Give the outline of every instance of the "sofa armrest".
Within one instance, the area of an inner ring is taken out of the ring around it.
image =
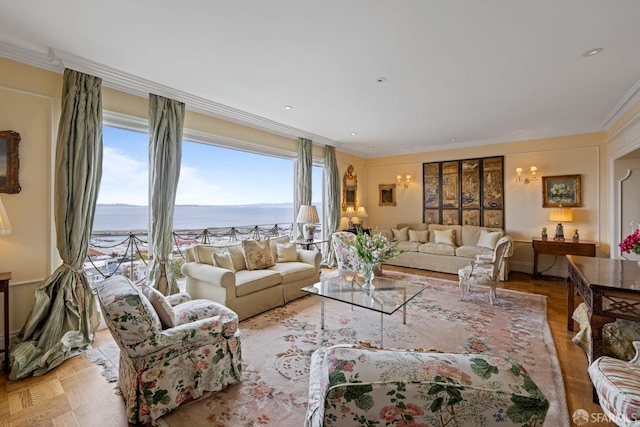
[[[200,281],[210,283],[214,285],[221,286],[233,290],[235,287],[235,275],[233,271],[202,263],[194,262],[187,262],[181,268],[181,270],[184,275]],[[232,294],[236,294],[234,290]]]
[[[298,261],[314,266],[316,270],[320,271],[320,265],[322,258],[321,253],[313,250],[297,249],[298,257]]]

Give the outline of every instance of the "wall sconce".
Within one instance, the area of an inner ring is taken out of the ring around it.
[[[411,180],[411,175],[409,174],[408,173],[404,179],[403,179],[401,175],[397,175],[397,183],[406,189],[407,189]]]
[[[521,167],[517,167],[516,170],[517,175],[516,180],[516,182],[522,182],[525,184],[529,184],[529,183],[537,180],[537,167],[534,165],[530,167],[530,172],[523,175],[523,170]]]

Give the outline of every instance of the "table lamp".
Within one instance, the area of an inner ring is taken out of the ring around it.
[[[303,236],[307,242],[312,242],[314,239],[314,224],[319,222],[319,218],[316,207],[311,205],[301,205],[296,221],[296,222],[304,225],[302,226],[303,232]]]
[[[357,217],[361,219],[362,224],[361,225],[362,228],[364,228],[364,222],[368,215],[365,208],[366,207],[360,206],[357,211]]]
[[[347,217],[349,221],[348,227],[349,229],[353,229],[353,219],[356,215],[356,213],[354,209],[354,207],[350,206],[346,208],[345,217]]]
[[[572,222],[572,212],[571,208],[566,208],[561,205],[557,208],[551,208],[549,216],[549,220],[554,222],[558,222],[556,228],[556,232],[554,240],[558,240],[562,241],[565,240],[563,231],[563,227],[562,222]]]

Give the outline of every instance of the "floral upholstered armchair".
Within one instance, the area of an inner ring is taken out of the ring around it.
[[[342,231],[332,233],[332,244],[338,266],[338,271],[348,271],[361,272],[362,268],[362,262],[354,250],[356,234],[344,231]],[[377,266],[374,270],[375,275],[381,275],[381,266]]]
[[[120,348],[119,383],[125,402],[129,423],[147,423],[152,422],[186,401],[200,397],[206,392],[220,390],[241,380],[241,346],[237,314],[222,305],[208,300],[193,300],[185,293],[165,297],[158,291],[147,286],[138,286],[121,276],[114,276],[94,285],[105,321],[114,339]]]
[[[309,400],[304,427],[346,426],[394,426],[469,427],[473,426],[536,427],[543,426],[550,403],[524,370],[516,361],[495,355],[440,353],[365,348],[347,345],[338,345],[317,350],[312,356],[309,386]]]

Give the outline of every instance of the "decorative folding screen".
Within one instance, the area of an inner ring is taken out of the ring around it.
[[[427,223],[458,225],[479,225],[488,227],[503,228],[504,222],[504,207],[503,156],[428,163],[423,163],[424,204],[423,221]]]

